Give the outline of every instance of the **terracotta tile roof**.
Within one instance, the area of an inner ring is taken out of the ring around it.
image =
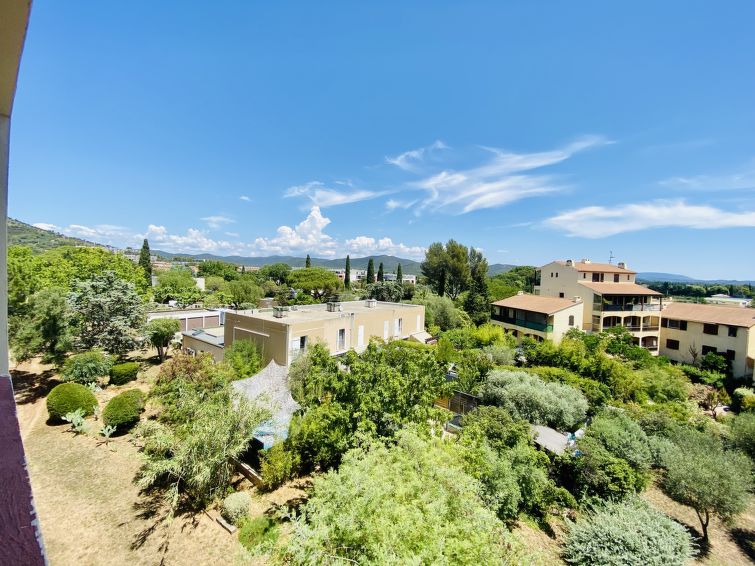
[[[662,293],[653,290],[638,284],[627,282],[623,283],[603,282],[584,282],[580,281],[579,284],[584,286],[602,295],[643,295],[662,296]]]
[[[704,323],[721,324],[751,328],[755,326],[755,309],[742,307],[735,307],[687,303],[670,303],[662,312],[663,318],[671,318]]]
[[[551,314],[582,303],[576,303],[570,299],[549,297],[526,294],[517,295],[501,300],[492,303],[493,305],[547,314]]]
[[[636,274],[636,272],[626,268],[622,268],[614,264],[587,262],[574,262],[573,267],[580,272],[596,272],[613,273]],[[560,260],[556,262],[562,265],[566,265],[566,260]]]

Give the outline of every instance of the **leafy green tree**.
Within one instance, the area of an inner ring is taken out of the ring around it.
[[[384,281],[384,269],[383,264],[384,263],[380,262],[378,267],[377,278],[377,282],[380,282],[379,283]]]
[[[443,244],[439,242],[435,242],[428,247],[425,258],[420,267],[422,275],[426,278],[428,283],[435,293],[442,297],[446,294],[446,288],[448,273],[448,264],[446,252]]]
[[[202,277],[214,276],[223,278],[227,281],[232,281],[239,278],[239,274],[237,270],[237,265],[218,260],[205,260],[200,263],[198,269],[198,275]]]
[[[370,258],[368,262],[366,277],[366,284],[370,284],[375,282],[374,277],[374,262],[372,258]]]
[[[157,274],[157,284],[153,289],[155,300],[161,303],[166,303],[171,300],[175,300],[186,304],[190,304],[201,298],[201,291],[199,290],[190,270],[182,268],[174,268]]]
[[[561,429],[572,429],[585,419],[588,404],[581,392],[570,386],[557,383],[548,383],[530,374],[520,371],[494,370],[489,375],[481,391],[483,399],[486,403],[506,408],[516,418],[523,419],[535,424],[549,425]]]
[[[326,470],[338,466],[342,456],[350,447],[354,430],[351,417],[346,409],[340,404],[336,402],[326,402],[320,405],[312,407],[301,417],[295,417],[291,424],[289,431],[290,446],[297,454],[304,467],[301,472],[308,473],[316,469]]]
[[[467,247],[453,240],[449,240],[446,245],[447,265],[446,291],[451,298],[455,299],[464,291],[468,288],[470,279],[470,267]]]
[[[403,285],[403,274],[402,267],[400,263],[398,263],[396,273],[396,280],[398,283]]]
[[[158,355],[160,362],[164,361],[167,353],[167,349],[171,341],[180,330],[180,323],[178,320],[166,318],[158,318],[149,322],[145,329],[145,333],[150,344],[157,349]]]
[[[488,269],[488,263],[480,251],[470,247],[468,259],[470,270],[470,279],[471,281],[467,295],[464,302],[464,308],[474,323],[480,325],[489,321],[491,309],[487,275]]]
[[[16,316],[11,319],[10,336],[10,342],[14,357],[19,361],[24,361],[41,354],[43,361],[60,363],[67,352],[71,351],[73,347],[72,332],[65,291],[58,288],[41,289],[30,297],[25,314]]]
[[[451,299],[447,297],[442,297],[432,294],[421,296],[415,296],[411,303],[416,304],[421,304],[425,306],[425,324],[427,328],[436,327],[443,331],[467,326],[472,323],[466,312],[456,307]]]
[[[145,317],[142,301],[136,291],[134,284],[119,278],[114,272],[108,271],[87,281],[79,282],[69,297],[68,302],[75,330],[76,343],[83,349],[100,348],[112,354],[121,355],[137,347],[140,332],[145,322]]]
[[[310,268],[312,267],[311,263],[311,259],[309,254],[307,254],[305,262],[305,268]]]
[[[637,472],[646,472],[650,466],[651,454],[647,437],[641,426],[623,412],[615,410],[606,410],[595,417],[588,428],[584,438],[593,439],[599,443],[610,453],[627,461]]]
[[[744,454],[734,451],[726,451],[718,440],[712,435],[682,428],[673,439],[677,447],[665,457],[666,475],[662,484],[663,489],[672,499],[695,510],[702,528],[703,539],[708,541],[708,528],[711,516],[716,515],[724,521],[728,521],[746,509],[749,502],[749,494],[753,487],[751,462]]]
[[[347,255],[345,263],[344,283],[345,289],[350,289],[351,285],[351,270],[350,257],[351,256]]]
[[[370,284],[367,287],[367,292],[369,297],[381,301],[396,302],[400,302],[403,295],[403,287],[396,282],[387,281]]]
[[[396,444],[389,447],[376,443],[349,453],[337,471],[315,478],[313,491],[300,518],[296,519],[282,559],[290,563],[322,564],[337,561],[371,564],[507,564],[520,562],[521,558],[511,544],[511,538],[493,513],[486,508],[479,497],[480,484],[463,471],[460,463],[439,440],[423,440],[409,432],[402,432]]]
[[[147,282],[150,287],[152,286],[152,282],[151,278],[152,274],[151,255],[148,241],[145,237],[142,247],[140,251],[139,260],[139,264],[142,268],[144,272]]]
[[[684,566],[695,554],[691,538],[685,528],[637,497],[623,502],[608,503],[596,509],[576,523],[570,524],[563,555],[566,563],[581,566],[596,566],[629,564]]]
[[[29,301],[33,294],[40,289],[35,258],[31,248],[23,246],[9,246],[7,254],[8,284],[8,313],[11,318],[26,314],[30,309]],[[64,291],[68,291],[66,287],[61,287]]]
[[[231,303],[234,308],[239,308],[244,304],[256,304],[263,295],[262,289],[252,281],[247,279],[229,281],[227,290]]]
[[[291,269],[289,265],[284,263],[276,263],[264,266],[259,271],[260,275],[265,278],[273,281],[278,285],[284,284],[287,280],[288,276],[291,272]]]
[[[138,485],[144,489],[166,486],[165,494],[173,509],[179,505],[181,493],[185,493],[194,505],[202,507],[217,497],[224,495],[230,485],[235,469],[235,460],[247,449],[254,430],[270,417],[270,411],[247,400],[244,396],[232,393],[227,385],[212,395],[202,395],[192,387],[179,389],[178,397],[183,411],[191,417],[168,426],[154,421],[141,424],[137,434],[143,438],[143,451],[145,461],[138,475]]]
[[[234,379],[242,379],[253,376],[260,371],[262,363],[262,356],[258,351],[254,343],[249,340],[240,340],[236,339],[224,353],[224,362],[229,365],[233,373]]]
[[[331,296],[337,291],[340,286],[340,282],[337,276],[332,272],[320,267],[293,270],[289,276],[289,284],[294,288],[302,291],[318,300]]]
[[[755,460],[755,414],[751,413],[742,413],[733,419],[731,426],[731,441],[734,446],[749,455],[751,459]]]

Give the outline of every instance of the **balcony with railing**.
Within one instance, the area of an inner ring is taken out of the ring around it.
[[[518,318],[510,317],[493,313],[491,316],[492,320],[517,326],[546,333],[553,331],[553,325],[546,322],[539,322]]]

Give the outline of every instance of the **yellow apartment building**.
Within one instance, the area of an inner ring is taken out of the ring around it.
[[[310,344],[321,341],[334,356],[352,349],[360,352],[367,348],[370,338],[377,337],[387,341],[393,339],[406,339],[413,335],[424,333],[425,315],[424,306],[367,300],[365,301],[335,302],[324,304],[232,311],[225,312],[224,337],[225,347],[230,347],[235,340],[249,340],[255,343],[266,363],[272,360],[281,365],[287,366]]]
[[[658,352],[661,311],[663,307],[663,294],[636,283],[636,272],[631,270],[622,261],[617,264],[594,263],[587,259],[579,261],[569,259],[555,261],[541,267],[539,271],[539,281],[534,290],[536,295],[574,300],[581,299],[583,309],[582,330],[589,332],[596,332],[623,325],[632,335],[635,342],[653,352]]]
[[[581,299],[569,299],[532,295],[521,292],[514,296],[492,303],[491,322],[504,328],[508,332],[519,338],[530,337],[539,341],[550,340],[558,344],[566,333],[573,328],[582,329],[584,308]]]
[[[733,377],[752,380],[755,355],[755,309],[738,307],[685,303],[671,303],[663,311],[660,354],[674,361],[688,363],[693,363],[693,352],[701,357],[710,352],[718,353],[730,361]]]

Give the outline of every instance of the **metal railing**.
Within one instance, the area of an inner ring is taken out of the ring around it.
[[[542,332],[553,332],[553,325],[545,323],[542,323],[512,318],[501,315],[493,314],[490,319],[500,322],[508,323],[514,325]]]

